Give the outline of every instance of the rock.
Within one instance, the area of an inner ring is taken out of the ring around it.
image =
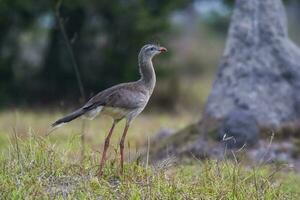
[[[218,69],[212,89],[206,104],[202,119],[196,124],[192,124],[174,134],[155,143],[152,147],[152,156],[160,159],[169,155],[181,157],[182,155],[195,156],[199,158],[204,158],[214,156],[219,157],[224,147],[221,142],[216,142],[216,139],[222,139],[225,133],[227,139],[232,136],[236,141],[224,140],[228,147],[241,147],[245,142],[248,146],[257,143],[259,131],[270,132],[269,130],[278,130],[290,123],[300,121],[300,49],[288,38],[287,23],[284,7],[281,0],[236,0],[235,7],[230,26],[225,50]],[[288,158],[284,154],[277,154],[272,151],[270,157],[279,156],[284,160]],[[215,150],[215,153],[210,153]]]
[[[154,141],[158,141],[166,137],[170,136],[175,133],[175,131],[171,129],[165,128],[164,128],[160,130],[159,131],[154,137],[152,140]]]
[[[206,158],[215,159],[223,159],[224,155],[224,147],[223,145],[212,140],[207,138],[204,138],[200,137],[185,150],[185,152],[188,152],[193,155],[193,157],[197,158],[198,159],[208,159]]]
[[[276,142],[270,143],[270,141],[261,140],[256,147],[248,151],[247,154],[248,158],[254,162],[255,163],[259,164],[276,162],[291,163],[297,163],[297,159],[293,159],[293,153],[295,146],[290,142],[292,141]]]
[[[206,104],[204,117],[208,117],[211,119],[222,120],[230,117],[231,110],[244,109],[254,117],[260,127],[266,127],[275,128],[280,127],[282,123],[291,121],[299,118],[300,110],[300,50],[288,37],[287,24],[285,12],[281,0],[237,0],[232,18],[225,51],[220,63],[211,93]],[[238,120],[239,123],[248,123]]]
[[[229,149],[230,148],[240,148],[245,145],[248,146],[254,145],[258,140],[259,133],[259,129],[256,121],[252,114],[245,110],[240,109],[230,112],[228,115],[224,120],[218,132],[218,139],[223,141]]]

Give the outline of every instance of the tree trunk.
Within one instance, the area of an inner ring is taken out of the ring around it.
[[[300,112],[300,50],[288,37],[286,14],[281,0],[236,0],[235,7],[230,26],[226,47],[217,72],[211,93],[207,101],[203,117],[200,123],[191,126],[183,130],[160,143],[157,152],[163,152],[163,148],[173,149],[176,153],[181,152],[190,152],[197,148],[198,154],[200,150],[204,150],[199,147],[204,144],[198,141],[205,132],[208,137],[221,139],[232,136],[227,145],[234,147],[239,147],[245,144],[256,144],[260,130],[267,128],[279,128],[290,122],[298,120]],[[179,145],[179,140],[182,141]]]

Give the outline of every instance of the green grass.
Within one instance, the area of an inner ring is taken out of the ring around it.
[[[19,112],[15,114],[10,112],[0,115],[0,130],[2,134],[0,140],[1,147],[0,164],[0,199],[213,199],[271,199],[296,199],[300,198],[300,175],[287,169],[281,170],[272,165],[251,167],[242,165],[228,160],[224,161],[206,160],[208,161],[193,160],[187,164],[175,163],[173,157],[155,165],[147,165],[139,160],[139,150],[151,134],[156,130],[165,125],[179,128],[189,121],[188,117],[175,117],[171,120],[164,116],[145,115],[138,119],[136,125],[132,127],[128,141],[130,145],[126,145],[127,156],[124,175],[119,174],[119,156],[116,148],[122,126],[120,126],[115,135],[110,154],[110,158],[106,164],[103,178],[98,180],[95,176],[97,170],[102,143],[105,134],[96,134],[99,127],[106,130],[110,127],[102,122],[98,125],[89,125],[85,160],[80,160],[80,137],[73,126],[80,128],[80,123],[74,123],[60,130],[49,138],[41,136],[50,121],[58,116],[58,114],[36,114],[29,112]],[[9,127],[8,123],[14,124],[18,140]],[[14,123],[10,120],[17,116],[20,120]],[[105,122],[110,122],[106,119],[101,119]],[[97,138],[97,142],[92,141]]]

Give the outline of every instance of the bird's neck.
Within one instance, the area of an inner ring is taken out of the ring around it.
[[[155,70],[154,70],[151,58],[144,58],[141,56],[139,56],[139,69],[141,77],[140,81],[141,81],[150,92],[151,93],[152,93],[156,83],[156,79]]]

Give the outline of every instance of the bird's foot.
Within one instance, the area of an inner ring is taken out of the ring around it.
[[[121,165],[119,169],[119,175],[122,176],[123,176],[124,172],[124,168],[122,164]]]
[[[96,174],[96,175],[99,179],[102,178],[103,174],[103,173],[102,169],[99,169]]]

